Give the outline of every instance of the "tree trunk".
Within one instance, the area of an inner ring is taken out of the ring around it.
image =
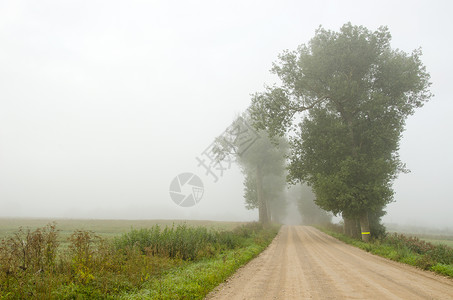
[[[363,212],[360,218],[360,225],[361,231],[362,241],[367,242],[370,240],[370,228],[368,216],[368,212],[364,211],[366,212]]]
[[[259,209],[259,220],[263,225],[267,225],[269,222],[267,207],[266,202],[264,196],[262,179],[261,168],[262,167],[258,166],[256,172],[256,182],[257,194]]]
[[[359,219],[360,225],[360,230],[362,241],[367,242],[369,241],[370,237],[370,229],[367,210],[363,212]],[[351,147],[351,152],[353,159],[357,159],[358,155],[355,140],[354,134],[353,123],[349,118],[347,118],[347,122],[349,131]]]
[[[350,218],[343,216],[344,224],[344,234],[350,236],[350,237],[359,238],[360,236],[360,226],[358,220],[354,218]]]
[[[344,223],[343,232],[344,234],[352,237],[352,220],[344,216],[343,217]]]
[[[269,222],[273,222],[273,217],[271,208],[269,204],[266,200],[265,198],[267,212],[268,214],[268,218]]]
[[[360,223],[359,219],[355,219],[357,218],[353,219],[354,223],[353,224],[353,228],[352,235],[353,237],[358,239],[361,238]]]

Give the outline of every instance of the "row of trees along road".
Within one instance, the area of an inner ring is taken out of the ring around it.
[[[254,95],[249,110],[254,126],[274,138],[289,136],[289,169],[288,179],[290,183],[305,182],[311,187],[316,197],[316,204],[326,210],[343,217],[346,233],[353,235],[355,226],[359,224],[363,240],[368,241],[371,232],[376,233],[369,224],[379,224],[379,218],[383,215],[385,206],[393,200],[392,180],[405,168],[398,155],[398,149],[406,118],[431,98],[429,77],[420,59],[421,51],[416,50],[409,54],[390,46],[391,35],[385,26],[373,32],[361,26],[354,26],[348,23],[337,32],[319,28],[308,44],[299,46],[296,51],[284,51],[271,70],[281,79],[281,84],[267,87],[265,91]],[[256,154],[256,158],[243,157],[245,169],[247,192],[260,194],[264,188],[260,175],[267,167],[268,160]],[[260,205],[260,220],[267,220],[263,213]]]

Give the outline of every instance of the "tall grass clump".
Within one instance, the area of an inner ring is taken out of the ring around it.
[[[150,254],[154,256],[162,256],[172,258],[180,258],[183,260],[196,260],[202,257],[212,256],[222,250],[233,249],[244,245],[247,239],[257,235],[257,233],[263,231],[263,227],[258,222],[240,226],[231,231],[225,231],[209,230],[204,227],[191,227],[184,224],[162,228],[158,224],[148,229],[133,229],[128,233],[122,235],[114,240],[115,249],[126,249],[132,247],[137,247],[144,253]]]
[[[45,227],[33,230],[21,228],[10,237],[1,240],[0,245],[0,293],[1,297],[22,298],[28,298],[33,296],[37,292],[44,294],[48,294],[48,285],[52,285],[49,281],[50,275],[55,273],[57,269],[57,253],[59,244],[57,240],[58,234],[55,223],[51,223]]]

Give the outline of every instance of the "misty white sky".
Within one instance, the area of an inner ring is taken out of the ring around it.
[[[412,172],[401,176],[395,183],[395,202],[388,206],[386,222],[453,227],[451,192],[453,162],[452,153],[453,105],[451,97],[453,37],[451,33],[453,4],[447,1],[146,1],[36,1],[2,0],[0,4],[0,216],[118,218],[161,218],[254,220],[258,213],[244,209],[242,194],[242,176],[234,166],[216,184],[194,160],[230,123],[236,114],[248,107],[251,94],[276,81],[269,71],[271,64],[284,49],[294,49],[300,44],[308,42],[318,25],[337,30],[347,21],[373,29],[387,24],[393,37],[392,46],[408,52],[421,46],[423,50],[423,60],[432,77],[434,98],[409,119],[400,150],[401,158]],[[171,180],[181,172],[194,172],[205,184],[205,195],[197,206],[183,209],[172,202],[168,193]]]

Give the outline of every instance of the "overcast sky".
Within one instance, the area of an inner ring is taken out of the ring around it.
[[[118,218],[166,218],[240,220],[257,220],[257,212],[244,209],[242,194],[242,176],[234,166],[215,182],[195,160],[249,103],[251,94],[276,81],[269,71],[278,54],[308,42],[319,25],[337,31],[346,21],[374,30],[386,24],[393,37],[392,46],[408,52],[419,47],[423,49],[423,61],[432,77],[434,98],[408,120],[400,150],[401,158],[412,172],[401,175],[394,185],[396,202],[389,205],[385,222],[453,227],[451,192],[453,161],[453,104],[451,100],[453,35],[452,2],[446,1],[124,1],[36,1],[2,0],[0,4],[0,216]],[[179,207],[170,199],[169,186],[174,177],[183,172],[196,173],[204,183],[205,191],[200,204],[190,208]]]

